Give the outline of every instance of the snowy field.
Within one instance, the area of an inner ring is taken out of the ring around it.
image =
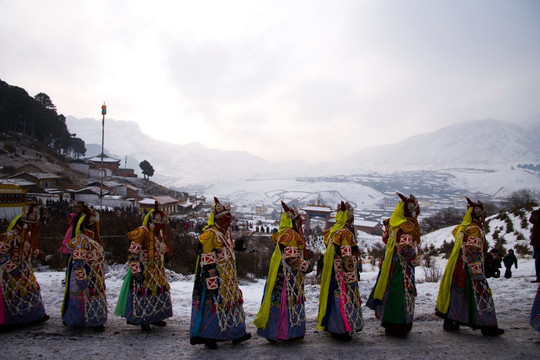
[[[126,268],[121,265],[108,266],[106,280],[109,309],[109,317],[104,333],[96,333],[88,329],[74,329],[63,326],[60,314],[63,292],[62,280],[65,273],[43,270],[36,273],[47,311],[52,318],[44,324],[22,328],[0,335],[4,347],[0,352],[0,359],[213,359],[392,359],[527,359],[540,358],[540,334],[529,328],[528,319],[537,285],[529,282],[533,278],[534,264],[532,259],[519,259],[519,268],[513,271],[514,277],[510,279],[490,279],[500,326],[507,331],[499,338],[484,338],[480,332],[465,328],[456,333],[447,333],[442,330],[442,321],[433,314],[439,284],[423,282],[422,267],[417,268],[418,292],[413,330],[406,339],[387,338],[372,310],[364,307],[365,328],[348,343],[337,342],[326,333],[316,329],[316,321],[319,289],[319,285],[306,285],[308,326],[305,339],[299,342],[271,344],[257,334],[252,322],[257,314],[264,287],[264,280],[253,282],[240,282],[244,294],[248,328],[253,337],[250,341],[234,346],[229,342],[219,344],[219,350],[208,350],[201,345],[189,346],[189,330],[192,278],[170,273],[171,291],[174,315],[164,328],[153,327],[151,332],[141,332],[140,327],[127,325],[124,319],[113,314]],[[361,276],[361,291],[364,304],[375,281],[378,272],[367,264]]]

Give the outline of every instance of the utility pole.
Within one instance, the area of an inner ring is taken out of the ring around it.
[[[104,130],[105,116],[107,112],[107,107],[104,102],[102,106],[101,105],[102,121],[102,130],[101,157],[100,188],[100,215],[102,211],[103,190],[103,186],[104,168],[103,164],[104,150]]]

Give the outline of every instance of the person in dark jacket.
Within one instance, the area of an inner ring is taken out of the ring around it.
[[[494,247],[491,251],[486,254],[485,261],[485,274],[486,278],[499,278],[500,276],[500,271],[502,259],[499,258],[498,250]]]
[[[517,259],[514,253],[513,249],[510,249],[506,255],[504,256],[503,261],[504,264],[506,269],[504,276],[507,279],[512,277],[512,273],[511,270],[513,264],[517,270],[518,266]]]
[[[535,261],[535,267],[536,279],[531,281],[533,283],[540,283],[540,208],[532,211],[529,221],[533,226],[531,230],[531,234],[530,239],[531,239],[530,244],[533,248],[533,252]]]

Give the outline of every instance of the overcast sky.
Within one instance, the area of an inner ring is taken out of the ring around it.
[[[371,0],[363,0],[181,1],[112,1],[0,0],[0,80],[26,89],[31,97],[40,92],[48,94],[61,114],[100,119],[100,106],[107,102],[109,119],[136,121],[145,133],[157,139],[180,144],[199,142],[208,147],[226,150],[244,150],[270,160],[330,160],[344,157],[366,146],[392,143],[420,133],[429,132],[464,120],[492,118],[519,123],[539,118],[540,109],[540,0]]]

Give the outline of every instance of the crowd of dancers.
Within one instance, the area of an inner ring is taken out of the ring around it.
[[[247,332],[242,293],[238,284],[235,252],[246,248],[235,246],[230,229],[233,219],[230,206],[214,198],[214,204],[206,226],[199,238],[193,290],[190,329],[190,343],[216,350],[219,342],[231,341],[235,344],[251,339],[251,334]],[[453,231],[455,243],[440,283],[435,309],[436,315],[442,318],[444,331],[457,331],[463,326],[479,329],[484,336],[497,336],[505,333],[498,325],[492,294],[486,278],[484,259],[488,249],[484,229],[486,210],[484,204],[467,199],[467,210],[462,222]],[[278,231],[271,236],[276,248],[272,255],[260,308],[254,322],[258,334],[271,342],[300,340],[304,338],[306,331],[304,283],[306,274],[313,271],[309,260],[312,253],[306,246],[301,215],[298,210],[282,202],[282,213]],[[397,193],[400,200],[390,218],[384,221],[385,228],[382,239],[386,246],[376,282],[367,300],[367,307],[373,310],[388,336],[405,338],[413,326],[416,291],[415,270],[420,258],[420,228],[417,220],[420,210],[417,198]],[[171,253],[167,217],[157,204],[145,217],[141,226],[129,232],[128,269],[113,314],[126,318],[126,324],[139,326],[143,332],[151,330],[151,326],[164,326],[174,312],[165,267]],[[80,201],[74,214],[69,215],[69,228],[59,250],[68,256],[64,296],[61,312],[64,326],[87,327],[104,332],[108,314],[105,283],[105,252],[101,238],[99,213]],[[341,202],[338,206],[335,225],[324,232],[325,251],[321,276],[317,327],[339,340],[347,341],[364,327],[358,268],[361,252],[358,248],[353,209],[349,203]],[[42,323],[49,320],[32,267],[32,259],[43,257],[38,240],[39,210],[37,204],[28,204],[24,212],[13,220],[0,238],[0,331],[8,331],[21,325]],[[540,287],[530,315],[530,325],[540,332]],[[540,227],[533,222],[532,237],[540,235]]]

